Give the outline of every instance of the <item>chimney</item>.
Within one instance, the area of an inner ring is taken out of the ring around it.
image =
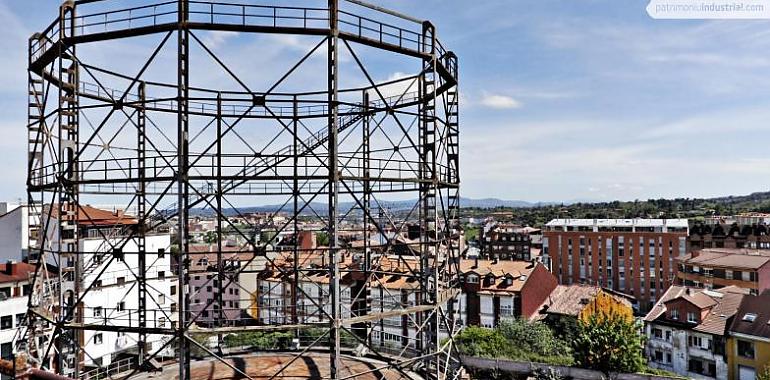
[[[493,264],[498,264],[498,257],[496,254],[493,259]]]
[[[478,257],[477,255],[474,259],[474,264],[473,268],[476,269],[474,268],[478,268]]]
[[[8,260],[6,264],[4,272],[4,274],[9,275],[13,275],[17,270],[17,265],[15,261],[11,260]]]
[[[695,258],[699,256],[700,252],[700,250],[693,250],[692,253],[692,258]]]

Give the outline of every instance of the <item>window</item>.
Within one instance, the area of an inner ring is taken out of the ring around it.
[[[24,323],[25,313],[18,313],[20,314],[16,314],[16,324],[17,326],[21,326]]]
[[[125,303],[126,302],[122,301],[118,303],[115,310],[120,312],[125,310]]]
[[[94,307],[93,312],[93,316],[96,317],[101,317],[103,314],[103,308],[101,307]]]
[[[0,357],[3,359],[8,360],[12,360],[13,358],[13,347],[12,343],[3,343],[0,347]]]
[[[158,271],[158,279],[162,280],[165,279],[165,272],[163,271]]]
[[[672,309],[670,312],[670,319],[674,320],[678,320],[679,318],[679,310],[677,309]]]
[[[164,305],[165,303],[165,295],[163,294],[159,294],[158,299],[158,304],[160,305]]]
[[[479,282],[479,279],[477,275],[472,274],[467,276],[468,282],[469,283],[475,284]]]
[[[165,327],[166,323],[166,318],[164,317],[160,317],[158,320],[158,327]]]
[[[653,337],[659,339],[661,339],[663,335],[663,333],[661,329],[657,328],[653,328],[652,331]]]
[[[117,277],[116,281],[117,285],[121,286],[125,284],[125,277]]]
[[[94,344],[99,345],[103,343],[103,335],[100,333],[96,333],[93,338]]]
[[[695,312],[688,312],[687,315],[687,322],[692,323],[698,323],[698,319]]]
[[[173,295],[171,296],[176,295],[176,289],[177,289],[175,285],[170,287],[170,294]]]
[[[120,262],[124,261],[124,256],[123,252],[121,248],[114,248],[113,251],[113,257],[114,257],[116,261]]]
[[[737,354],[742,357],[752,359],[754,358],[754,346],[753,342],[741,340],[737,340]]]
[[[753,313],[746,313],[742,318],[743,321],[750,322],[754,322],[756,319],[757,318],[757,314]]]
[[[12,329],[13,327],[13,316],[9,315],[8,316],[4,316],[0,317],[0,330]]]
[[[163,248],[159,248],[157,252],[158,252],[158,258],[163,258],[165,255],[165,249]]]

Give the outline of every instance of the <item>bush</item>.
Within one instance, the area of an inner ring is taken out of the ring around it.
[[[294,337],[292,333],[284,332],[273,332],[269,333],[261,332],[248,332],[229,335],[224,338],[224,342],[225,346],[230,347],[249,346],[261,350],[286,350],[290,348],[291,342]]]
[[[525,320],[518,319],[514,320],[501,322],[496,329],[510,342],[515,342],[515,346],[524,351],[544,356],[567,355],[571,352],[569,345],[556,337],[551,329],[543,323],[539,322],[529,322]]]
[[[570,355],[570,348],[566,343],[556,338],[548,327],[540,322],[530,322],[523,320],[516,320],[508,322],[504,322],[494,329],[489,329],[472,326],[466,328],[454,339],[458,349],[463,355],[493,358],[502,358],[519,361],[527,361],[558,365],[572,365],[573,361]]]

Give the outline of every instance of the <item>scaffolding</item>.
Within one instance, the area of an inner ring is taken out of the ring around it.
[[[305,330],[322,328],[323,334],[300,341],[292,362],[317,349],[329,353],[329,379],[356,378],[342,375],[342,357],[352,349],[386,363],[384,368],[409,378],[413,372],[435,380],[457,378],[460,368],[452,338],[460,328],[455,298],[459,295],[460,232],[459,223],[459,102],[457,57],[439,42],[433,24],[357,0],[320,0],[277,5],[275,1],[153,0],[76,0],[63,3],[54,22],[29,40],[28,206],[29,262],[36,264],[24,335],[18,345],[33,365],[73,378],[83,378],[87,364],[100,372],[98,358],[89,357],[87,337],[102,331],[132,337],[136,364],[119,378],[130,378],[152,368],[151,362],[173,351],[181,379],[191,379],[191,352],[199,350],[224,363],[225,352],[198,339],[239,333],[286,331],[301,339]],[[224,296],[231,285],[242,288],[245,299],[259,293],[240,284],[245,275],[260,279],[268,269],[291,288],[282,322],[228,318]],[[131,305],[117,307],[113,318],[102,318],[105,309],[86,300],[102,290],[109,272],[118,265],[129,274]],[[159,274],[156,265],[162,251],[150,247],[150,239],[166,230],[169,237],[170,272],[178,285],[172,311],[159,302],[149,278]],[[222,49],[215,38],[259,38],[256,44],[238,46],[256,56],[268,55],[287,44],[302,52],[285,68],[257,64]],[[214,260],[201,267],[192,261],[197,238],[190,225],[204,214],[216,223],[207,241]],[[372,288],[387,292],[386,280],[396,278],[412,286],[414,300],[373,306]],[[397,348],[373,343],[375,327],[396,318],[415,333],[405,332]],[[124,215],[132,221],[106,227],[92,217],[89,205],[111,205],[119,221]],[[214,273],[203,285],[215,288],[213,297],[198,305],[191,278]],[[128,48],[136,62],[113,62],[107,52]],[[303,230],[329,241],[310,248],[300,245]],[[250,216],[255,205],[278,203],[257,222]],[[416,74],[392,75],[394,64]],[[162,336],[161,345],[146,344],[150,336]],[[89,239],[99,241],[98,248],[86,248]],[[231,367],[237,374],[250,378],[241,368]],[[233,250],[241,261],[233,266]],[[310,296],[307,284],[319,294]]]

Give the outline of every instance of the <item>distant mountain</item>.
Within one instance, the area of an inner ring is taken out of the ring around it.
[[[536,203],[517,200],[503,200],[495,198],[490,198],[478,199],[461,197],[460,202],[462,208],[494,208],[498,207],[515,208],[523,208],[547,206],[557,204],[542,202]],[[381,207],[390,211],[388,212],[407,211],[411,209],[415,206],[416,200],[392,201],[386,201],[382,200],[377,203],[373,203],[373,207]],[[291,211],[291,202],[283,207],[279,204],[259,206],[246,206],[237,208],[240,213],[273,212],[278,210]],[[309,208],[304,209],[302,214],[310,214],[314,211],[320,214],[328,212],[326,203],[311,203]],[[200,216],[213,215],[212,209],[193,209],[190,214]],[[351,202],[344,202],[340,204],[340,212],[345,212],[356,205]],[[224,209],[225,215],[232,215],[236,214],[235,209]]]
[[[465,198],[461,197],[461,207],[476,208],[489,208],[502,207],[515,208],[538,207],[556,204],[557,203],[541,202],[536,203],[518,200],[503,200],[495,198],[487,198],[481,199]]]

